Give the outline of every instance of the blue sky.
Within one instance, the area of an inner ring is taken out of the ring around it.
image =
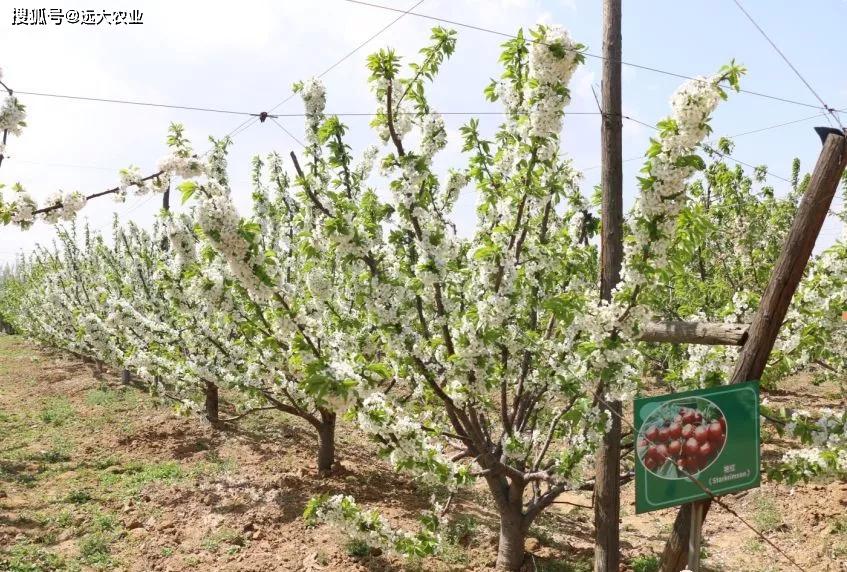
[[[110,9],[142,9],[145,24],[131,27],[12,26],[12,4],[0,11],[0,66],[12,89],[260,112],[288,97],[292,82],[318,74],[395,18],[398,14],[336,0],[243,0],[237,2],[135,0],[109,3]],[[40,201],[57,189],[93,192],[117,185],[117,169],[134,163],[149,174],[166,151],[164,140],[169,122],[183,122],[199,151],[205,150],[207,135],[222,136],[240,124],[243,118],[230,115],[85,102],[21,95],[28,108],[28,127],[20,138],[11,138],[0,174],[0,183],[20,182]],[[623,3],[623,60],[688,75],[710,74],[734,57],[749,69],[743,88],[816,105],[817,101],[730,0],[690,1],[649,0]],[[845,0],[816,0],[799,5],[788,1],[745,0],[744,4],[830,106],[847,107],[842,38],[847,6]],[[597,0],[426,0],[414,11],[508,32],[540,22],[562,24],[593,53],[601,53],[601,2]],[[438,111],[497,111],[498,106],[485,102],[481,92],[490,78],[500,75],[497,60],[503,37],[459,28],[458,49],[429,93]],[[409,15],[326,75],[329,112],[372,112],[376,106],[366,84],[365,56],[381,47],[392,46],[411,59],[426,42],[434,22]],[[768,164],[772,172],[787,177],[795,155],[810,170],[821,146],[811,127],[828,122],[821,118],[738,138],[734,156],[752,164]],[[717,135],[730,135],[815,115],[816,109],[738,93],[719,108],[713,123]],[[249,203],[249,159],[276,149],[284,155],[298,146],[272,122],[252,126],[235,137],[230,162],[235,196],[245,211]],[[624,113],[652,125],[668,113],[668,99],[682,79],[624,66]],[[585,189],[588,193],[599,177],[599,117],[574,115],[566,119],[562,148],[585,173]],[[115,204],[108,197],[89,204],[83,212],[93,226],[107,228],[113,212],[140,222],[152,221],[157,209],[156,199]],[[30,232],[0,228],[0,263],[54,236],[50,226],[40,223]],[[573,81],[571,111],[597,111],[590,86],[599,84],[601,61],[589,57]],[[624,159],[642,155],[650,133],[647,128],[626,121],[624,136]],[[447,117],[452,142],[438,163],[441,168],[463,165],[457,130],[469,117]],[[355,149],[377,142],[366,118],[345,118]],[[460,228],[473,226],[473,192],[463,195],[456,213]],[[633,200],[639,161],[625,163],[626,204]],[[818,246],[831,242],[841,230],[836,220],[828,221]],[[302,133],[302,118],[279,119],[294,134]],[[493,133],[500,118],[487,116],[480,119],[484,132]],[[275,111],[300,113],[300,100],[295,97]],[[46,7],[95,8],[100,6],[55,1]],[[386,5],[407,10],[415,1],[376,0]],[[44,7],[40,2],[16,0],[14,7]],[[779,193],[787,184],[771,180]]]

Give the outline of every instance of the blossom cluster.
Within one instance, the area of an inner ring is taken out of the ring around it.
[[[304,513],[305,518],[312,524],[329,523],[341,528],[351,540],[362,542],[371,547],[403,556],[421,556],[435,553],[441,541],[437,528],[438,521],[435,515],[425,515],[422,519],[423,526],[421,532],[413,533],[393,528],[384,517],[374,510],[362,510],[351,496],[338,494],[327,498],[317,498],[310,501]]]
[[[26,114],[24,105],[13,95],[6,96],[0,109],[0,131],[7,131],[16,136],[21,134],[22,128],[26,126]]]

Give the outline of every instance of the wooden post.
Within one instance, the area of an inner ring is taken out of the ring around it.
[[[602,78],[601,173],[602,200],[601,225],[601,278],[600,291],[602,299],[610,301],[614,287],[619,283],[623,256],[622,125],[621,59],[622,55],[621,20],[621,0],[603,0],[603,74]],[[620,416],[622,411],[621,402],[611,402],[607,413],[611,418],[611,426],[599,446],[596,457],[595,504],[594,516],[595,536],[594,572],[618,572],[620,558],[619,539],[620,485],[619,481],[621,426]],[[600,381],[597,391],[602,394],[604,387]]]
[[[744,344],[748,335],[749,324],[740,324],[713,322],[675,321],[648,322],[642,329],[637,339],[641,341],[659,343],[684,343],[706,345],[727,345],[740,346]]]
[[[700,572],[700,549],[702,533],[703,514],[702,516],[703,506],[699,503],[693,503],[691,506],[692,516],[688,547],[687,568],[690,572]]]
[[[794,293],[800,282],[829,209],[841,176],[847,164],[847,140],[843,134],[830,134],[826,139],[808,186],[749,330],[747,340],[742,349],[731,379],[732,384],[760,378],[763,372]],[[686,505],[678,512],[671,535],[666,544],[662,559],[661,572],[679,572],[686,563],[686,550],[692,518],[690,505]],[[702,520],[706,517],[711,501],[702,501]]]

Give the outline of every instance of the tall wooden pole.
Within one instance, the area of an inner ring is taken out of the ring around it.
[[[808,186],[752,323],[731,379],[731,383],[739,383],[761,377],[793,296],[802,278],[847,162],[847,140],[844,135],[835,133],[827,137]],[[687,505],[678,512],[671,535],[664,549],[661,572],[679,572],[686,563],[686,554],[691,523],[691,505]],[[702,503],[702,519],[706,517],[710,504],[708,500]]]
[[[603,0],[603,54],[601,147],[602,226],[601,233],[601,298],[610,300],[614,287],[619,283],[623,254],[622,132],[621,60],[622,52],[621,22],[621,0]],[[620,402],[609,403],[611,427],[600,444],[596,458],[595,511],[595,549],[594,572],[618,572],[620,559],[619,540],[620,487],[619,478],[621,426],[620,415],[622,410]],[[601,381],[597,391],[602,393],[604,389]]]

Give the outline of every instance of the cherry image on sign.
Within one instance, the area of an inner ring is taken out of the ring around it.
[[[668,479],[687,478],[687,474],[695,475],[710,465],[720,454],[726,442],[727,426],[725,416],[715,404],[704,398],[693,398],[687,401],[676,401],[668,403],[654,411],[642,427],[637,442],[637,454],[646,469],[657,476]]]
[[[710,493],[716,496],[758,486],[760,482],[759,398],[757,381],[640,399],[634,402],[635,450],[636,512],[640,513],[709,498]]]

